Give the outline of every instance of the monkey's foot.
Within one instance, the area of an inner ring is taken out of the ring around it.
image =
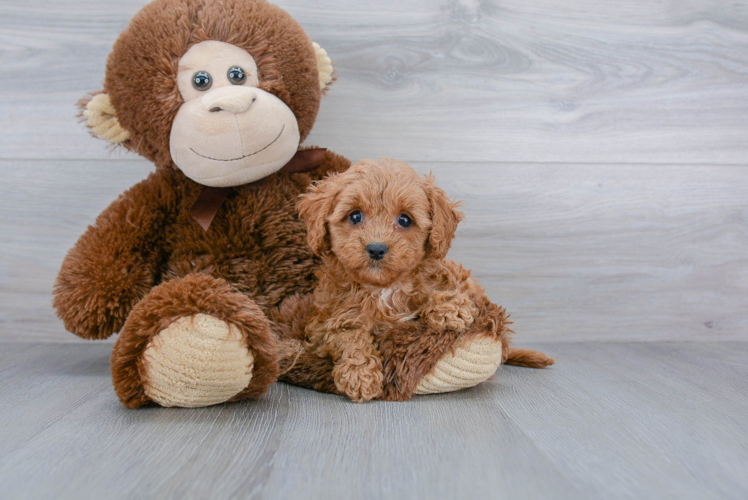
[[[114,347],[111,358],[114,389],[125,407],[136,408],[151,403],[167,406],[198,407],[258,397],[276,380],[278,372],[277,341],[264,314],[250,298],[236,292],[223,280],[200,274],[195,274],[163,283],[152,289],[132,310]]]
[[[502,362],[502,343],[499,338],[481,337],[480,336],[469,340],[455,349],[454,353],[447,353],[434,367],[429,373],[422,378],[417,387],[415,394],[429,394],[449,392],[474,386],[486,380],[493,375]]]
[[[151,339],[143,354],[143,380],[144,390],[149,399],[164,407],[202,407],[226,402],[247,387],[251,381],[254,359],[237,327],[207,314],[198,314],[193,316],[179,318]]]

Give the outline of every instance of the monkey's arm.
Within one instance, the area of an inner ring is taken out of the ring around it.
[[[66,256],[55,283],[53,304],[68,330],[81,337],[89,339],[103,339],[120,330],[131,309],[155,283],[158,265],[163,253],[162,231],[175,211],[176,195],[170,182],[164,179],[165,174],[156,172],[124,193],[99,215],[94,225],[90,226]]]

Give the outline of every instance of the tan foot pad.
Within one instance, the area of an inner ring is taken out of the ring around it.
[[[447,354],[436,364],[433,370],[422,379],[416,390],[416,394],[429,394],[449,392],[474,386],[486,380],[493,375],[501,363],[502,348],[500,340],[489,339],[482,336],[456,349],[454,354]]]
[[[252,377],[253,357],[243,342],[241,334],[236,327],[209,315],[198,314],[190,317],[184,317],[177,320],[151,340],[144,353],[145,376],[144,387],[146,395],[155,402],[166,407],[202,407],[225,402],[248,386]]]

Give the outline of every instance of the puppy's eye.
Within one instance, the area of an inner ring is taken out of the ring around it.
[[[203,71],[199,71],[194,74],[192,78],[192,84],[194,88],[200,91],[205,91],[209,89],[212,85],[212,79],[209,73]]]
[[[411,226],[413,221],[412,220],[408,215],[404,214],[400,214],[398,218],[398,223],[401,227],[406,228],[410,227]]]
[[[348,217],[349,222],[353,225],[357,225],[361,223],[363,220],[363,215],[361,211],[353,211]]]

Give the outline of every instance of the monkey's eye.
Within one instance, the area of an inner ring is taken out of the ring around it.
[[[246,80],[246,75],[244,71],[241,67],[235,66],[229,69],[227,73],[228,80],[235,85],[239,85],[243,84]]]
[[[357,210],[357,211],[352,212],[348,217],[349,222],[353,225],[357,225],[361,223],[363,220],[363,216],[362,212]]]
[[[209,89],[212,85],[212,79],[209,73],[203,71],[199,71],[194,74],[192,78],[192,83],[193,87],[199,91],[205,91]]]
[[[411,226],[413,221],[412,220],[408,215],[404,214],[400,214],[398,218],[398,223],[401,227],[406,228],[410,227]]]

